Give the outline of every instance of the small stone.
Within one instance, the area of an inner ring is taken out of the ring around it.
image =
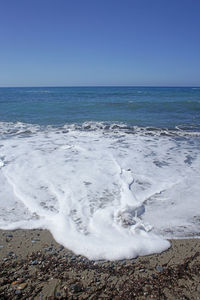
[[[32,244],[36,243],[38,241],[35,240],[30,241],[32,242]]]
[[[30,242],[35,243],[40,241],[40,239],[34,239]]]
[[[110,265],[111,268],[114,268],[115,266],[114,262],[113,264]]]
[[[17,288],[17,290],[22,290],[26,288],[27,284],[28,283],[21,283]]]
[[[3,260],[4,262],[8,261],[8,258],[4,258]]]
[[[18,281],[14,281],[13,280],[12,285],[14,285],[18,284]]]
[[[157,271],[162,273],[163,271],[163,267],[159,265],[157,265],[156,268]]]
[[[140,269],[139,272],[144,272],[146,270],[144,269]]]
[[[75,260],[76,258],[75,254],[74,256],[73,254],[71,257],[71,260]]]
[[[11,234],[7,234],[8,239],[9,238],[12,238],[14,236]]]
[[[45,247],[44,250],[45,251],[47,252],[52,250],[52,248],[50,247]]]
[[[15,293],[17,295],[21,294],[21,290],[16,290]]]
[[[75,284],[71,285],[71,291],[75,293],[78,293],[82,291],[82,288],[80,284]]]
[[[4,246],[2,245],[0,245],[0,249],[4,248]]]
[[[18,278],[17,281],[18,284],[20,284],[24,282],[24,278]]]
[[[38,260],[33,260],[31,264],[33,265],[37,265],[38,264]]]
[[[60,297],[61,295],[61,293],[60,292],[56,292],[56,297]]]

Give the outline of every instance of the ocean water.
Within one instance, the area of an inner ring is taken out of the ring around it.
[[[56,240],[76,253],[84,255],[91,259],[123,259],[162,251],[170,247],[167,238],[199,237],[200,228],[200,88],[95,87],[73,88],[51,88],[0,88],[0,229],[29,228],[45,228],[51,231]]]

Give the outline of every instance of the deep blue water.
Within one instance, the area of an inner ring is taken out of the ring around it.
[[[177,126],[198,130],[200,126],[200,88],[177,88],[173,87],[169,88],[155,87],[45,87],[31,88],[0,88],[0,122],[19,122],[43,125],[62,125],[68,123],[81,123],[88,121],[121,122],[131,125],[142,126],[148,126],[160,128],[174,128]]]

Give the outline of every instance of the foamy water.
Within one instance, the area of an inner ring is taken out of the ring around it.
[[[110,260],[128,258],[163,251],[169,247],[169,243],[166,238],[197,236],[200,230],[200,214],[199,210],[200,192],[200,137],[198,132],[186,132],[182,130],[172,131],[151,128],[128,127],[124,124],[86,123],[82,125],[73,124],[55,128],[56,127],[1,122],[0,127],[1,138],[0,145],[0,228],[8,229],[21,228],[45,228],[50,230],[57,241],[78,254],[82,254],[91,259],[106,259]]]

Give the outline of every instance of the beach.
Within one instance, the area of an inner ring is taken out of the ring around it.
[[[200,295],[199,274],[200,276],[200,239],[186,239],[170,240],[171,244],[171,248],[160,254],[156,254],[140,257],[134,259],[117,261],[92,261],[82,256],[77,255],[58,244],[47,230],[20,230],[6,231],[0,229],[0,260],[1,264],[0,275],[0,299],[116,299],[199,299]]]
[[[200,17],[200,1],[87,1],[32,1],[1,1],[0,98],[0,300],[99,300],[167,300],[200,300],[200,43],[199,39]]]

